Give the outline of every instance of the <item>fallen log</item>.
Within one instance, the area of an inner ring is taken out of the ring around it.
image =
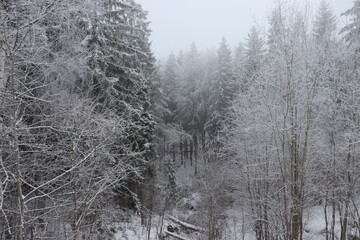
[[[187,238],[186,238],[174,233],[170,232],[166,230],[164,232],[165,234],[178,239],[181,240],[191,240]]]
[[[168,215],[166,216],[173,222],[180,225],[181,226],[187,229],[188,229],[199,232],[206,233],[207,233],[207,230],[203,228],[199,227],[193,225],[182,221],[172,216]]]

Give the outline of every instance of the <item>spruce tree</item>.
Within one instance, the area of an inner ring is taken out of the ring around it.
[[[145,11],[132,0],[109,0],[102,2],[103,12],[96,20],[93,27],[92,57],[90,63],[93,70],[93,98],[97,103],[96,111],[119,121],[126,123],[125,129],[118,129],[118,142],[113,147],[113,153],[117,161],[121,161],[121,156],[133,152],[129,164],[140,170],[133,172],[126,191],[133,191],[135,195],[129,192],[128,204],[134,205],[138,200],[132,198],[136,195],[142,205],[146,202],[143,190],[147,188],[140,184],[140,178],[154,178],[155,171],[153,164],[153,144],[154,124],[150,99],[151,89],[151,80],[154,85],[157,78],[157,70],[155,64],[155,59],[152,54],[150,48],[149,36],[150,32]],[[135,206],[140,208],[143,206]]]
[[[327,0],[322,0],[320,4],[318,15],[317,15],[315,20],[313,29],[315,38],[317,43],[321,43],[327,45],[328,48],[329,42],[329,41],[333,39],[334,37],[334,32],[336,29],[336,24],[337,20],[331,8],[327,2],[325,1]]]
[[[215,137],[219,132],[223,124],[225,123],[227,111],[234,96],[236,92],[236,85],[234,84],[232,62],[231,52],[228,46],[227,42],[225,38],[223,38],[217,52],[217,57],[216,68],[214,78],[211,89],[212,92],[210,102],[211,100],[211,115],[209,121],[206,126],[207,130],[211,137]]]
[[[260,73],[260,71],[264,58],[265,51],[264,50],[264,43],[260,36],[260,32],[254,27],[252,27],[248,36],[246,40],[244,53],[245,57],[244,74],[241,86],[242,86],[242,92],[248,92],[249,88],[250,88],[254,81],[256,81]]]
[[[169,112],[164,116],[165,118],[165,123],[175,123],[175,118],[177,110],[178,110],[177,103],[178,96],[180,93],[178,92],[180,84],[179,79],[179,67],[177,63],[176,57],[174,53],[171,53],[168,58],[163,70],[162,75],[162,79],[164,87],[164,94],[166,98],[167,108],[168,106]]]

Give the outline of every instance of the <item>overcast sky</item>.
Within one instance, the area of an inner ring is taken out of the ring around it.
[[[226,38],[232,48],[233,48],[246,37],[251,26],[256,25],[266,29],[267,16],[274,5],[274,0],[134,0],[143,6],[143,9],[149,12],[148,19],[151,23],[152,35],[151,34],[152,49],[159,60],[164,60],[172,50],[176,53],[181,49],[187,50],[193,41],[200,50],[212,48],[217,48],[223,36]],[[333,8],[335,14],[339,16],[342,13],[353,6],[353,0],[329,0],[330,4]],[[314,5],[315,10],[321,0],[307,0]],[[291,2],[304,2],[304,0],[288,0]],[[340,25],[343,20],[340,20]]]

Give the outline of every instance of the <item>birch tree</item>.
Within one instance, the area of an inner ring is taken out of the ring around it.
[[[312,49],[310,43],[305,15],[290,8],[285,11],[278,7],[273,11],[269,39],[269,46],[263,66],[257,64],[249,65],[260,54],[252,54],[248,51],[248,64],[244,67],[249,81],[247,85],[248,99],[240,98],[235,102],[234,111],[236,121],[235,134],[238,130],[240,134],[233,137],[234,141],[238,141],[239,135],[242,140],[237,146],[245,157],[238,157],[248,188],[246,191],[254,223],[253,228],[257,239],[268,239],[268,237],[279,237],[285,239],[302,239],[304,229],[303,224],[303,216],[308,192],[306,188],[309,174],[308,169],[309,163],[308,159],[313,121],[313,103],[316,84],[309,67],[312,63]],[[280,208],[274,209],[272,199],[277,199]],[[267,225],[270,221],[275,224]],[[250,42],[250,46],[256,42]]]
[[[315,97],[316,106],[315,108],[320,110],[317,116],[315,126],[317,133],[315,138],[318,143],[325,147],[323,151],[317,151],[313,152],[312,156],[317,159],[317,167],[325,174],[314,175],[314,181],[315,191],[320,194],[321,201],[324,207],[324,214],[326,235],[326,239],[335,239],[335,233],[337,190],[339,162],[339,144],[338,140],[341,134],[338,128],[339,112],[339,106],[338,101],[340,84],[341,84],[339,73],[339,66],[341,66],[340,47],[340,43],[335,39],[336,31],[335,33],[337,20],[334,15],[331,8],[328,3],[322,0],[313,27],[315,54],[315,61],[313,67],[314,75],[318,80],[317,84],[318,86]]]

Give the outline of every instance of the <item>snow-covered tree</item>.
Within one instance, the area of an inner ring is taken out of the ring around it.
[[[231,102],[235,95],[237,90],[234,82],[233,73],[231,51],[229,47],[225,38],[223,38],[218,49],[214,77],[211,88],[211,107],[210,109],[211,113],[209,121],[207,124],[206,128],[211,137],[214,138],[218,134],[226,120],[227,109],[229,108]]]
[[[322,0],[320,4],[320,7],[318,13],[315,20],[313,29],[315,38],[317,42],[322,44],[326,47],[328,48],[329,43],[328,42],[334,39],[334,32],[336,29],[336,24],[337,20],[329,4],[326,0]]]
[[[346,35],[344,35],[345,41],[346,41],[353,45],[356,45],[357,49],[359,46],[359,41],[358,41],[360,34],[359,26],[360,24],[360,2],[359,0],[355,0],[354,2],[354,6],[341,15],[345,16],[349,16],[350,17],[349,21],[351,21],[340,31]]]
[[[240,42],[234,52],[233,65],[233,71],[234,85],[235,83],[237,87],[237,91],[235,95],[240,94],[240,90],[244,87],[240,85],[243,80],[244,78],[244,71],[245,59],[244,48],[243,43]]]
[[[270,21],[269,50],[265,53],[257,29],[251,29],[246,47],[245,77],[247,81],[244,93],[235,100],[233,108],[234,129],[230,131],[227,149],[232,148],[237,150],[230,154],[239,165],[245,186],[243,190],[247,197],[248,210],[253,222],[252,226],[257,239],[264,239],[280,237],[287,239],[301,239],[303,232],[303,213],[307,192],[305,185],[307,174],[310,134],[313,119],[312,115],[315,81],[308,67],[311,62],[312,47],[307,44],[308,36],[304,17],[295,10],[280,17],[276,15],[276,21]]]
[[[94,1],[24,1],[20,0],[0,5],[1,35],[1,101],[0,114],[1,118],[0,177],[1,184],[0,219],[1,237],[23,239],[54,237],[59,239],[66,235],[76,239],[98,233],[89,231],[93,226],[102,226],[102,211],[109,206],[103,204],[105,198],[112,199],[111,204],[116,205],[114,193],[131,181],[136,183],[124,188],[137,193],[143,206],[150,199],[153,185],[146,186],[139,183],[139,179],[152,180],[154,175],[152,164],[153,122],[150,112],[150,80],[156,78],[155,60],[150,50],[148,25],[145,12],[133,1],[98,2]],[[64,229],[48,230],[62,224],[72,226]]]
[[[246,92],[257,78],[259,74],[260,69],[263,62],[264,54],[264,43],[260,35],[259,30],[254,27],[252,27],[248,36],[246,40],[244,52],[245,58],[243,79],[241,85],[241,92]]]
[[[164,87],[164,94],[166,98],[167,106],[169,110],[169,112],[165,114],[165,123],[174,123],[177,110],[177,101],[179,92],[178,92],[180,84],[179,74],[179,67],[177,63],[176,57],[174,53],[171,53],[168,58],[163,70],[162,75],[162,79]]]
[[[318,134],[314,137],[315,141],[322,146],[321,150],[316,150],[311,154],[313,159],[316,159],[314,166],[321,174],[316,174],[310,175],[312,186],[314,199],[323,199],[325,226],[325,232],[327,239],[333,239],[335,236],[336,198],[336,188],[338,175],[339,171],[337,154],[338,138],[341,134],[338,128],[339,113],[338,96],[341,79],[339,75],[339,68],[341,65],[340,42],[336,40],[336,24],[337,20],[328,3],[322,0],[312,28],[314,37],[313,41],[314,47],[313,57],[314,57],[313,63],[310,67],[314,76],[317,80],[317,85],[314,103],[315,109],[319,110],[314,125],[315,130]]]
[[[179,123],[180,123],[184,130],[190,133],[196,131],[196,117],[197,97],[197,93],[198,87],[202,77],[200,57],[200,54],[195,43],[192,43],[189,51],[183,58],[180,54],[177,59],[183,64],[179,63],[180,69],[180,82],[178,98],[177,100],[178,104],[178,110],[176,118]]]

